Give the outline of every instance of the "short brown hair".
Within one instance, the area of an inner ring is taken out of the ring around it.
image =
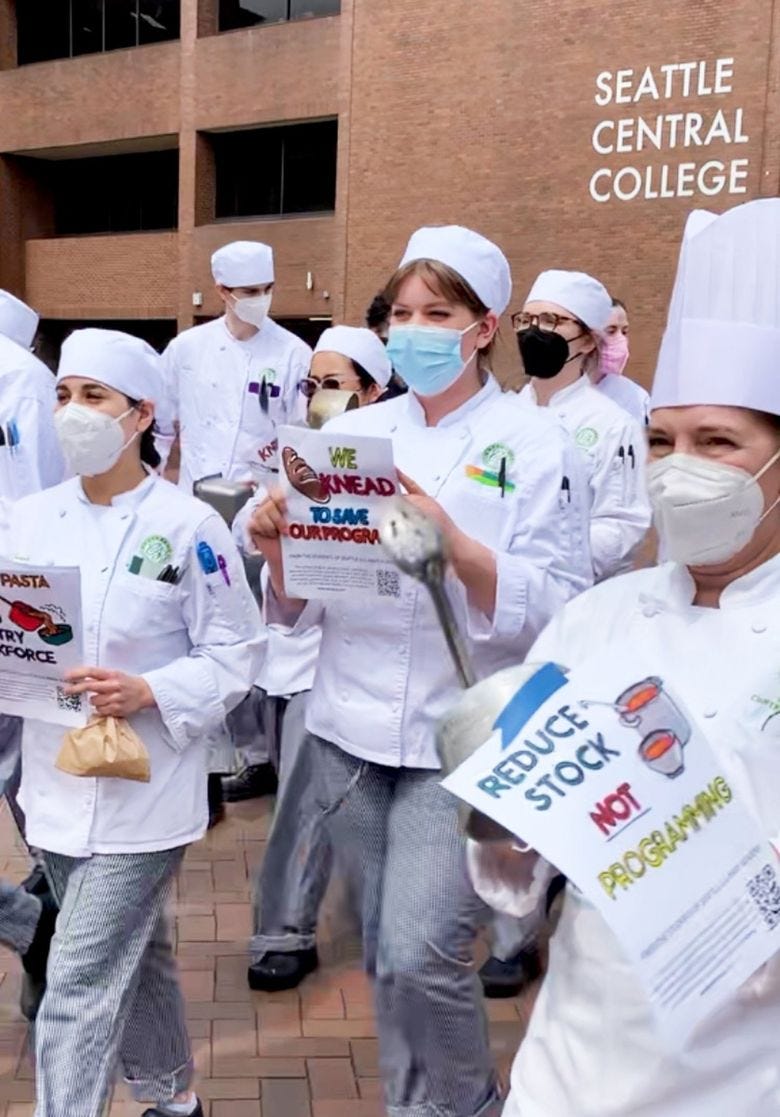
[[[428,259],[420,259],[409,262],[398,269],[390,279],[384,291],[385,296],[390,303],[394,303],[403,284],[409,277],[418,276],[434,295],[440,296],[450,303],[463,305],[478,317],[484,317],[490,310],[479,298],[472,288],[456,271],[440,261]],[[479,365],[487,369],[494,348],[497,333],[487,346],[479,350]]]

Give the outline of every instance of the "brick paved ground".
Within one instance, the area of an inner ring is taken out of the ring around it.
[[[380,1117],[384,1114],[377,1071],[377,1043],[370,988],[359,967],[357,941],[340,928],[338,895],[330,896],[323,919],[322,950],[325,965],[296,992],[276,994],[250,993],[246,985],[246,940],[250,925],[248,876],[262,857],[270,817],[270,800],[230,807],[227,821],[189,851],[179,883],[176,904],[178,957],[199,1074],[198,1089],[209,1117]],[[18,1010],[20,981],[18,961],[0,949],[0,1117],[32,1117],[35,1084],[26,1046],[26,1029]],[[529,1002],[487,1002],[494,1053],[503,1076],[520,1040]],[[0,818],[0,875],[19,880],[29,871],[26,856],[4,808]],[[137,1117],[140,1111],[121,1083],[116,1090],[109,1117]]]

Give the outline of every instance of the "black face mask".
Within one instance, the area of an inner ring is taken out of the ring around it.
[[[557,376],[571,358],[568,341],[555,331],[543,331],[536,325],[517,332],[517,341],[526,374],[541,379],[550,379]]]

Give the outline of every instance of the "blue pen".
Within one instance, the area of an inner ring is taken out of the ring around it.
[[[17,423],[13,419],[8,422],[8,444],[12,451],[14,451],[20,442]]]
[[[211,548],[205,541],[198,543],[196,550],[198,560],[202,570],[206,574],[212,574],[218,571],[217,561]]]

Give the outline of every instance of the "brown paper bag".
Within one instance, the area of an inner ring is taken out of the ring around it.
[[[87,726],[71,730],[65,735],[61,749],[55,763],[57,768],[75,776],[122,778],[142,782],[150,782],[150,769],[149,756],[145,746],[128,722],[124,718],[98,717],[89,722]]]

